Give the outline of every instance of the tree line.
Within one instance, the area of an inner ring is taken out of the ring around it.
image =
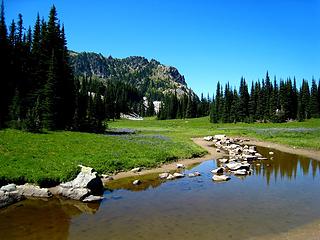
[[[199,97],[190,91],[178,97],[176,91],[173,93],[167,94],[163,96],[158,114],[157,115],[157,119],[161,120],[168,119],[176,119],[193,118],[207,116],[209,115],[210,101],[209,97],[204,98],[202,93],[200,100]]]
[[[249,87],[245,79],[241,77],[239,91],[231,88],[228,82],[223,89],[219,81],[217,84],[216,92],[210,105],[210,121],[214,123],[223,122],[223,123],[242,122],[253,122],[257,121],[264,122],[283,122],[289,120],[297,120],[301,121],[305,119],[320,117],[320,80],[317,85],[316,79],[312,79],[311,90],[308,81],[303,80],[300,88],[298,90],[296,83],[296,79],[291,80],[291,78],[284,80],[277,81],[276,77],[271,81],[267,71],[266,77],[261,81],[252,82],[249,94]]]
[[[5,20],[4,6],[2,1],[0,12],[0,66],[1,70],[0,91],[0,128],[11,127],[39,133],[42,129],[55,130],[62,129],[95,132],[102,132],[105,127],[104,120],[119,118],[121,113],[133,109],[137,111],[142,97],[137,89],[120,81],[103,83],[97,79],[88,78],[84,76],[74,77],[70,63],[64,27],[60,25],[55,6],[50,9],[48,21],[46,21],[38,15],[33,29],[24,29],[22,15],[19,13],[17,24],[13,19],[8,30]]]

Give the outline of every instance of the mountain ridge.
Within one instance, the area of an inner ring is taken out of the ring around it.
[[[154,59],[148,60],[147,58],[139,56],[131,56],[124,58],[113,58],[112,56],[106,57],[100,53],[88,52],[80,52],[70,51],[70,60],[75,76],[85,76],[98,78],[102,80],[117,80],[127,82],[136,86],[144,95],[148,96],[154,100],[160,100],[161,96],[166,93],[172,93],[176,92],[178,96],[190,93],[194,95],[194,92],[188,87],[184,76],[180,74],[177,68],[165,65]]]

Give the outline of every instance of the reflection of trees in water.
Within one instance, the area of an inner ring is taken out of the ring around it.
[[[68,239],[70,222],[72,217],[80,215],[84,213],[93,214],[99,209],[99,203],[90,204],[77,201],[67,200],[62,200],[54,198],[55,199],[35,200],[31,200],[29,199],[10,206],[0,211],[0,225],[1,239],[60,239]]]
[[[271,177],[275,177],[274,178],[276,182],[280,176],[280,179],[287,179],[291,180],[296,178],[299,171],[305,176],[310,173],[310,167],[311,167],[313,178],[320,170],[320,161],[311,160],[308,158],[288,153],[283,152],[268,148],[258,147],[258,151],[264,156],[269,156],[269,151],[274,151],[273,160],[268,160],[261,162],[261,166],[255,166],[255,174],[264,176],[266,178],[268,186],[270,183]]]

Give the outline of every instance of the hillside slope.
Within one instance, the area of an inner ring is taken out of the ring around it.
[[[153,59],[149,61],[149,60],[143,57],[135,56],[119,59],[111,57],[112,56],[106,57],[100,54],[90,52],[83,52],[79,53],[75,52],[70,52],[71,63],[76,76],[82,76],[84,75],[89,76],[103,80],[115,80],[127,82],[135,86],[146,96],[150,97],[154,100],[159,99],[163,93],[172,92],[176,91],[178,96],[180,96],[185,93],[187,94],[190,92],[194,94],[192,90],[188,88],[184,76],[180,74],[176,68],[171,66],[166,66]]]

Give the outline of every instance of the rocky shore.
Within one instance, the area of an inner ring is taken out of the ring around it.
[[[101,179],[98,175],[93,168],[78,165],[82,169],[75,179],[69,182],[63,183],[55,187],[51,188],[41,188],[38,186],[31,184],[18,185],[14,184],[10,184],[0,187],[0,208],[2,208],[25,199],[28,198],[49,198],[55,195],[64,197],[64,198],[82,201],[85,202],[89,202],[102,200],[103,186]]]

